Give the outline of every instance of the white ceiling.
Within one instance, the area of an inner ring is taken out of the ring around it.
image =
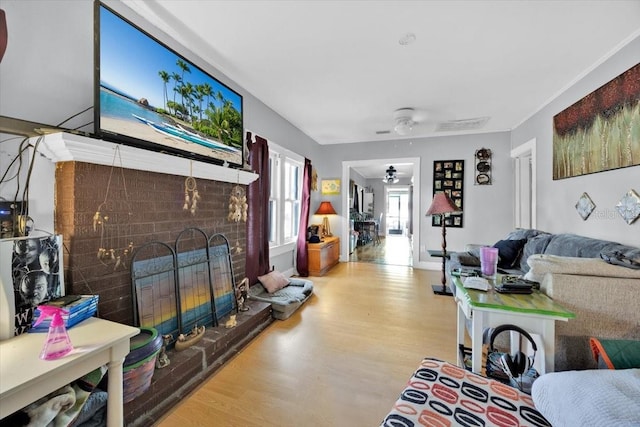
[[[305,1],[123,0],[128,6],[214,66],[320,144],[332,144],[510,130],[516,127],[582,76],[640,33],[640,1],[479,1]],[[418,124],[408,136],[402,137],[393,133],[393,111],[405,107],[415,108]],[[436,122],[472,119],[489,116],[489,121],[480,129],[457,132],[436,132]],[[409,33],[415,34],[415,42],[404,46],[398,41]],[[391,131],[390,134],[377,135],[376,131]]]

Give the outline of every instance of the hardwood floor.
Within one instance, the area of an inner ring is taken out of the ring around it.
[[[400,235],[390,235],[385,237],[380,237],[380,242],[375,244],[372,242],[362,246],[358,246],[349,257],[349,262],[364,262],[393,265],[412,266],[413,262],[412,254],[411,237]]]
[[[198,388],[160,422],[158,426],[309,426],[376,426],[380,424],[423,357],[428,356],[456,362],[456,306],[452,297],[433,295],[430,284],[439,282],[439,271],[414,270],[410,267],[352,262],[341,263],[323,277],[310,277],[314,282],[314,296],[289,319],[273,323],[234,358]]]

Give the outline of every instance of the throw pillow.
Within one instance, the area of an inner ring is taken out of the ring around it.
[[[466,266],[470,266],[477,267],[481,265],[479,259],[479,253],[478,256],[474,256],[469,253],[466,253],[462,252],[457,254],[458,259],[461,265]]]
[[[502,268],[510,269],[515,267],[518,263],[523,247],[527,240],[525,238],[520,240],[502,240],[497,242],[493,247],[498,248],[499,257],[498,266]]]
[[[267,292],[271,294],[283,288],[289,284],[289,279],[287,278],[281,273],[275,270],[265,275],[259,276],[258,279],[267,291]]]

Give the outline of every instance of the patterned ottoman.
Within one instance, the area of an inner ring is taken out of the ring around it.
[[[535,408],[530,396],[502,383],[473,373],[450,363],[430,358],[425,358],[409,380],[407,386],[381,425],[386,427],[417,426],[552,426]]]

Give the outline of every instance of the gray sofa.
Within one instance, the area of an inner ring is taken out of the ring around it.
[[[565,322],[556,322],[556,344],[555,369],[559,371],[574,369],[589,369],[596,368],[590,349],[588,339],[592,336],[600,338],[640,339],[640,318],[638,296],[640,292],[640,270],[607,263],[603,258],[609,259],[616,256],[640,262],[640,248],[623,245],[619,243],[570,234],[551,234],[537,230],[515,230],[500,241],[513,240],[518,242],[507,242],[507,247],[522,247],[514,260],[506,258],[499,267],[503,272],[524,275],[541,283],[541,290],[563,306],[576,314],[576,318]],[[447,271],[462,267],[480,267],[478,255],[480,245],[469,245],[464,252],[452,253],[448,262]]]
[[[518,229],[511,232],[501,240],[495,243],[488,244],[488,246],[497,245],[501,242],[519,242],[521,246],[516,243],[512,244],[512,248],[520,248],[513,263],[508,259],[498,265],[500,271],[504,273],[515,274],[526,274],[530,268],[527,262],[529,257],[534,254],[544,254],[569,257],[594,258],[601,258],[602,254],[620,253],[629,258],[640,259],[640,249],[614,242],[570,234],[552,234],[533,229]],[[475,244],[468,244],[463,252],[456,252],[450,253],[450,258],[447,263],[447,273],[455,268],[466,267],[480,267],[479,248],[487,245]],[[503,254],[501,249],[500,253],[501,259]]]

